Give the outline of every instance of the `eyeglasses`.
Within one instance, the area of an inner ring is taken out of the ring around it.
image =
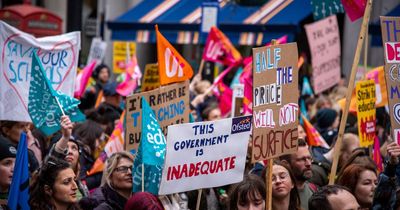
[[[132,173],[132,166],[121,166],[116,168],[115,169],[116,172],[127,173],[129,169]]]
[[[278,180],[285,181],[288,179],[289,175],[290,174],[286,172],[282,172],[277,175],[279,176],[273,175],[272,176],[272,181],[273,183],[277,181],[278,177],[280,179]]]

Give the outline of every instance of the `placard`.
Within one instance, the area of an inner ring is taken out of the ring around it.
[[[127,113],[126,122],[125,148],[133,154],[135,154],[139,145],[141,136],[141,97],[144,96],[153,110],[158,121],[165,136],[167,136],[167,126],[175,124],[185,123],[189,122],[189,81],[178,83],[166,86],[163,86],[151,91],[143,92],[131,95],[126,100],[126,109]]]
[[[356,97],[358,125],[358,134],[360,141],[360,147],[367,147],[373,145],[375,137],[376,126],[376,115],[375,102],[376,100],[375,83],[373,80],[367,80],[363,81],[356,82]]]
[[[143,80],[141,88],[142,92],[144,92],[152,90],[157,88],[160,87],[159,75],[158,68],[158,64],[146,64],[144,73]]]
[[[297,64],[298,60],[297,47],[297,43],[290,43],[288,44],[276,45],[267,47],[253,48],[253,135],[252,162],[273,158],[282,155],[294,152],[297,150],[298,133],[297,129],[299,108],[298,103],[299,94],[298,83],[298,69]]]
[[[393,138],[396,142],[400,143],[400,81],[400,35],[399,31],[400,25],[400,17],[380,17],[381,25],[383,48],[384,48],[385,76],[387,88],[389,105],[389,115],[391,118],[391,125],[393,133]]]
[[[328,89],[337,84],[340,80],[341,58],[340,43],[339,30],[336,16],[332,15],[320,21],[305,25],[305,29],[307,34],[308,41],[311,52],[312,64],[313,71],[312,75],[313,83],[314,90],[316,94],[320,93]]]
[[[115,41],[113,43],[113,72],[117,74],[119,74],[125,72],[128,62],[136,52],[136,44],[135,42]],[[129,49],[127,48],[129,45]]]
[[[105,55],[107,47],[107,43],[100,38],[98,37],[96,37],[92,39],[92,41],[86,65],[90,65],[93,60],[96,60],[96,64],[101,64]]]
[[[34,52],[36,52],[45,70],[47,79],[49,80],[53,88],[69,96],[73,96],[80,45],[80,32],[73,32],[61,35],[38,38],[23,32],[9,25],[0,20],[0,46],[1,51],[0,68],[0,120],[22,121],[31,122],[31,119],[28,113],[28,99],[31,76],[32,57]]]
[[[223,119],[222,120],[174,125],[168,127],[167,146],[167,150],[165,163],[159,193],[161,195],[187,191],[202,188],[208,188],[226,185],[242,181],[244,173],[245,163],[251,128],[251,116],[243,116],[243,117]]]

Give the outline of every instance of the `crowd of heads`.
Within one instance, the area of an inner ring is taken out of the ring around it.
[[[287,210],[386,209],[394,209],[398,207],[397,196],[397,158],[400,154],[400,147],[395,143],[390,143],[390,126],[388,122],[389,117],[383,108],[378,108],[376,137],[379,142],[383,158],[391,160],[386,163],[383,170],[376,165],[369,150],[361,147],[357,127],[357,117],[354,112],[349,114],[339,154],[337,175],[332,186],[328,184],[342,111],[338,101],[346,95],[346,89],[341,85],[318,95],[304,95],[299,100],[305,100],[306,114],[312,124],[326,142],[329,148],[309,144],[309,138],[302,124],[298,124],[298,147],[295,153],[283,155],[272,160],[250,163],[252,140],[250,135],[245,173],[243,179],[240,183],[202,190],[201,209],[264,209],[268,206],[267,193],[271,189],[271,209],[276,210],[283,209]],[[110,80],[111,70],[105,65],[98,65],[94,71],[93,77],[96,82],[85,93],[81,99],[80,109],[85,113],[87,120],[80,123],[71,123],[68,117],[61,117],[62,130],[49,137],[45,136],[29,122],[0,121],[0,195],[0,199],[6,200],[13,175],[18,143],[22,132],[27,133],[30,179],[30,196],[29,203],[32,209],[194,209],[198,201],[197,191],[158,197],[147,192],[132,193],[133,183],[132,173],[134,158],[129,152],[117,152],[106,159],[103,171],[92,174],[88,173],[93,166],[96,159],[100,157],[106,143],[119,120],[123,109],[123,97],[116,92],[116,83]],[[190,109],[195,121],[214,121],[229,116],[222,116],[219,101],[209,90],[211,83],[196,76],[190,84]],[[101,93],[105,98],[100,104],[96,104],[96,100]],[[270,181],[265,177],[272,177]]]

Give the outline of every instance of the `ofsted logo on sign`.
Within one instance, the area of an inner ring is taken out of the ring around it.
[[[232,121],[231,134],[233,134],[243,132],[250,131],[251,127],[252,120],[252,116],[243,116],[245,117],[233,118]]]

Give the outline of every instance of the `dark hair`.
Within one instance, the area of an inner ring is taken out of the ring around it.
[[[96,139],[101,137],[101,135],[103,131],[102,127],[97,122],[90,120],[86,120],[84,123],[78,124],[75,127],[73,131],[73,135],[81,142],[89,147],[91,151],[92,155],[96,148]]]
[[[343,172],[339,178],[338,176],[337,184],[349,188],[351,193],[354,195],[355,195],[355,191],[358,180],[359,179],[362,172],[369,170],[375,173],[376,175],[376,168],[373,167],[368,165],[351,164],[344,169]]]
[[[39,171],[34,174],[32,178],[32,183],[30,187],[30,195],[29,204],[32,210],[39,209],[37,210],[46,209],[55,209],[54,203],[50,202],[53,200],[52,197],[45,192],[45,187],[46,185],[53,189],[56,179],[61,171],[70,168],[69,163],[63,160],[56,158],[50,156],[43,164]],[[72,209],[77,209],[77,203],[76,205],[72,205]]]
[[[94,70],[92,74],[92,77],[96,80],[98,80],[98,78],[100,71],[104,68],[106,68],[108,72],[109,76],[111,74],[110,69],[106,64],[101,64],[97,66]]]
[[[345,168],[352,164],[356,164],[371,168],[375,171],[377,170],[377,167],[375,163],[365,150],[364,148],[358,148],[354,150],[352,154],[349,158],[345,163],[340,163],[342,164],[340,170],[338,174],[338,178],[342,175]]]
[[[251,174],[246,176],[245,176],[244,180],[238,184],[234,186],[232,190],[229,193],[229,209],[232,210],[237,210],[237,203],[245,205],[253,201],[256,201],[259,196],[260,198],[264,200],[266,196],[266,191],[265,184],[261,178],[256,175]]]
[[[212,102],[208,104],[201,113],[201,116],[203,120],[204,120],[208,119],[208,115],[210,114],[212,110],[220,108],[219,107],[217,102]]]
[[[339,191],[345,190],[349,192],[350,194],[350,192],[346,187],[338,185],[328,185],[321,188],[317,191],[313,193],[308,202],[309,210],[332,210],[332,207],[327,197],[333,194],[337,195]]]
[[[290,193],[289,207],[288,210],[300,210],[301,208],[300,203],[300,199],[298,191],[296,185],[296,181],[293,173],[289,166],[286,165],[279,162],[274,162],[273,166],[274,165],[278,165],[284,167],[289,173],[290,178],[294,186],[291,190]],[[267,173],[268,167],[265,167],[262,173],[262,177],[266,177]]]

